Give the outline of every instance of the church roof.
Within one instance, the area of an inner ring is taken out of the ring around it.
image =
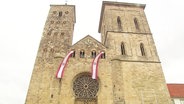
[[[167,84],[167,85],[171,98],[184,98],[184,84]]]

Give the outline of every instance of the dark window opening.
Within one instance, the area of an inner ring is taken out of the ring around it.
[[[44,48],[43,51],[46,52],[47,52],[47,48]]]
[[[91,57],[94,58],[96,57],[96,51],[93,50],[91,53]]]
[[[137,30],[139,30],[139,24],[137,18],[134,18],[134,23]]]
[[[54,49],[52,48],[49,50],[53,53],[54,53]]]
[[[55,32],[53,36],[54,39],[56,40],[58,36],[58,32]]]
[[[64,32],[61,32],[62,37],[64,34]]]
[[[106,52],[102,53],[101,58],[104,59],[105,59],[105,53]]]
[[[66,24],[66,21],[63,21],[63,24]]]
[[[142,42],[140,45],[141,55],[144,56],[145,56],[145,52],[144,45]]]
[[[75,50],[71,55],[71,57],[75,57]]]
[[[47,35],[51,36],[53,29],[50,29],[47,34]]]
[[[117,19],[118,28],[121,32],[122,28],[122,25],[120,16],[118,16]]]
[[[58,12],[54,11],[53,10],[53,14],[56,14]]]
[[[58,16],[61,17],[62,15],[62,11],[60,11]]]
[[[53,94],[51,94],[51,98],[53,98]]]
[[[80,58],[84,58],[85,54],[85,53],[82,49],[80,52]]]
[[[54,24],[54,21],[50,21],[51,24]]]
[[[121,44],[121,53],[122,55],[126,55],[125,48],[125,46],[123,42]]]
[[[60,38],[63,38],[64,34],[64,32],[61,32],[60,34]]]
[[[69,12],[70,11],[65,11],[65,14],[68,14]]]

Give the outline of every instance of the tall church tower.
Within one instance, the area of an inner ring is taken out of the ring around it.
[[[101,42],[88,35],[76,43],[72,45],[73,34],[75,21],[75,5],[51,5],[47,20],[44,29],[31,79],[25,104],[171,104],[169,93],[165,81],[160,61],[156,49],[155,45],[144,11],[145,5],[129,3],[103,1],[99,27],[99,33],[101,33]],[[61,79],[56,78],[56,73],[60,64],[70,51],[74,52],[67,60],[66,66],[64,67],[63,76]],[[91,79],[91,73],[93,73],[92,66],[97,66],[98,70],[96,69],[97,79]],[[97,62],[95,62],[100,53],[103,53]]]
[[[145,5],[141,4],[126,3],[114,2],[103,2],[100,21],[99,30],[101,34],[102,45],[103,43],[107,47],[108,51],[108,55],[110,59],[111,64],[113,91],[113,100],[115,104],[170,104],[169,95],[165,82],[159,58],[156,49],[155,45],[144,11]]]

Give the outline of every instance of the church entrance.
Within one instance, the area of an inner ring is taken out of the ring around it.
[[[97,80],[92,79],[90,74],[89,73],[86,73],[78,75],[76,79],[74,80],[73,85],[73,89],[75,96],[75,104],[97,104],[97,93],[99,89],[99,84]]]

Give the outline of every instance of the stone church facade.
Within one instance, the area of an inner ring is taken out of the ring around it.
[[[103,1],[102,5],[100,21],[98,30],[101,35],[101,43],[89,35],[72,45],[74,26],[76,21],[75,16],[75,5],[51,5],[49,13],[44,28],[42,37],[36,59],[29,87],[25,104],[171,104],[170,98],[163,73],[160,61],[156,49],[152,34],[149,27],[144,11],[145,5],[141,4]],[[70,50],[74,51],[65,68],[63,79],[56,78],[56,73],[61,62]],[[91,70],[92,62],[97,54],[103,51],[104,53],[99,60],[98,67],[98,76],[97,80],[91,79]]]

